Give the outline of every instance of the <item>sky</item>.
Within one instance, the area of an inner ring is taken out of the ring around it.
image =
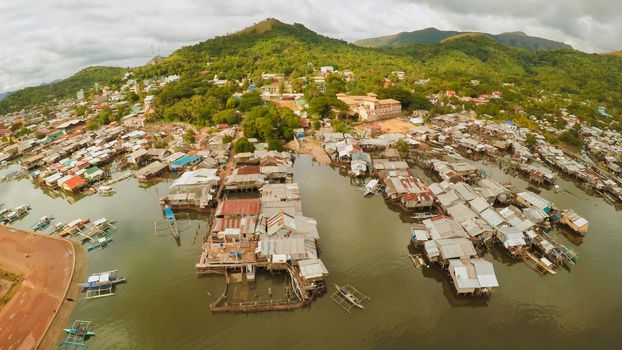
[[[0,43],[0,93],[65,78],[83,68],[94,65],[135,66],[145,64],[154,54],[167,55],[180,47],[237,31],[269,17],[276,18],[287,23],[300,23],[321,34],[349,41],[433,27],[444,30],[481,31],[495,34],[510,31],[522,31],[530,35],[565,42],[580,50],[588,52],[604,52],[622,49],[622,4],[615,4],[621,0],[289,0],[140,0],[110,0],[104,1],[70,0],[0,0]]]

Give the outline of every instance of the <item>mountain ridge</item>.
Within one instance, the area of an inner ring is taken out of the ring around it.
[[[507,46],[525,49],[531,51],[562,49],[572,49],[572,46],[559,42],[544,38],[530,36],[521,31],[507,32],[496,34],[473,32],[445,31],[432,27],[410,32],[405,32],[373,38],[359,40],[354,42],[355,45],[373,48],[394,47],[404,46],[414,44],[434,44],[439,43],[453,36],[469,34],[483,34]]]

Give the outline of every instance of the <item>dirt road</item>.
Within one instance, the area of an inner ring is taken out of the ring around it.
[[[0,267],[5,270],[22,275],[23,280],[19,288],[9,302],[0,309],[0,350],[34,349],[39,346],[53,321],[58,327],[62,327],[71,313],[61,309],[73,278],[79,278],[74,273],[75,263],[83,265],[83,253],[78,251],[80,261],[76,261],[76,250],[72,243],[65,240],[24,232],[0,225]],[[57,340],[55,339],[48,342],[47,348]],[[56,315],[61,314],[55,322]],[[61,316],[66,319],[60,321]]]

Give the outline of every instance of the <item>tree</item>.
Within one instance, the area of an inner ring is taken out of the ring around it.
[[[191,129],[188,129],[184,135],[183,136],[183,140],[188,144],[194,144],[196,141],[194,133]]]
[[[283,150],[283,148],[280,142],[277,140],[273,138],[272,138],[268,140],[268,150],[281,151]]]
[[[409,144],[405,141],[401,139],[395,143],[395,147],[398,152],[399,152],[401,157],[404,158],[408,155],[409,151]]]
[[[250,111],[253,107],[260,106],[263,104],[263,100],[261,98],[260,94],[256,91],[252,91],[241,96],[238,108],[241,111],[245,112]]]
[[[349,109],[348,105],[338,99],[334,97],[323,96],[319,96],[312,99],[309,103],[309,108],[312,114],[316,114],[323,118],[329,118],[332,114],[332,110],[335,109],[338,111],[343,112],[348,111]]]
[[[248,141],[248,139],[244,137],[242,137],[235,143],[234,148],[235,152],[238,153],[249,152],[253,152],[255,149],[254,145]]]
[[[574,127],[561,133],[559,137],[559,140],[565,143],[565,144],[573,146],[577,148],[581,148],[583,145],[582,141],[579,135],[579,133],[576,127]]]
[[[238,123],[240,119],[239,115],[235,110],[231,109],[225,109],[215,114],[212,118],[214,124],[225,124],[223,123],[232,124],[236,124]]]
[[[225,107],[228,109],[233,109],[237,107],[238,107],[239,101],[239,100],[233,97],[229,97],[226,102]]]
[[[533,147],[537,142],[537,140],[536,135],[532,133],[528,133],[526,136],[526,143],[529,147]]]

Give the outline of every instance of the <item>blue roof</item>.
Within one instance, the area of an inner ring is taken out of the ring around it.
[[[172,166],[177,167],[185,166],[186,165],[194,162],[200,159],[200,157],[198,156],[185,156],[171,163]]]

